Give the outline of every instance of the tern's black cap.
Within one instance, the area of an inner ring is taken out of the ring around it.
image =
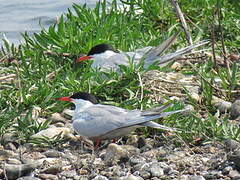
[[[87,55],[90,56],[90,55],[99,54],[103,53],[108,50],[118,53],[120,51],[115,50],[112,46],[108,44],[102,43],[103,44],[99,44],[91,48]]]
[[[80,99],[87,100],[93,103],[94,104],[98,104],[98,100],[94,95],[84,92],[79,92],[75,93],[71,96],[69,97],[75,99]]]

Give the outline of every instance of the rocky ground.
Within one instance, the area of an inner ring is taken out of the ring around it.
[[[0,153],[0,179],[16,179],[20,180],[48,179],[52,180],[59,179],[93,179],[97,180],[114,179],[132,180],[151,179],[170,179],[193,180],[216,179],[240,179],[240,147],[239,143],[229,139],[222,143],[217,142],[209,144],[196,144],[192,146],[184,143],[177,135],[164,132],[160,135],[156,136],[151,135],[146,138],[139,135],[132,135],[122,138],[116,143],[110,143],[108,142],[99,149],[93,150],[91,143],[74,134],[71,125],[71,115],[72,111],[66,110],[61,114],[55,113],[50,116],[51,124],[48,128],[32,136],[31,139],[36,139],[34,144],[19,142],[19,138],[13,133],[4,134],[1,138]],[[153,71],[143,78],[144,86],[153,92],[153,98],[158,102],[161,98],[158,94],[165,94],[175,99],[181,99],[186,97],[186,94],[182,92],[182,86],[189,90],[191,97],[197,102],[201,102],[200,89],[199,83],[191,76],[185,76],[179,73],[167,73]],[[217,108],[220,113],[230,112],[231,117],[235,119],[240,116],[240,100],[231,103],[214,96],[211,103]],[[45,123],[47,119],[40,117],[41,108],[36,107],[32,113],[32,118],[41,123]],[[1,81],[11,81],[14,76],[10,74],[6,74],[7,79],[2,77]],[[180,144],[176,144],[175,137],[179,138],[178,142],[183,142]],[[58,142],[50,140],[59,138]],[[214,83],[218,83],[217,78]]]
[[[237,170],[240,166],[240,151],[238,151],[240,146],[238,142],[231,140],[226,140],[224,144],[218,143],[214,143],[198,146],[196,145],[191,147],[183,143],[176,145],[172,139],[177,136],[163,132],[161,136],[153,136],[149,138],[144,138],[143,136],[133,135],[121,138],[117,143],[107,143],[96,150],[92,150],[90,141],[83,142],[73,132],[71,128],[71,120],[64,117],[55,112],[51,117],[54,124],[47,129],[35,134],[33,138],[45,137],[52,138],[60,132],[62,137],[69,138],[61,143],[46,147],[39,145],[35,145],[28,143],[21,145],[13,134],[9,133],[4,135],[2,141],[2,145],[0,148],[0,163],[1,161],[0,175],[1,179],[16,179],[21,180],[48,179],[52,180],[63,179],[93,179],[97,180],[114,179],[132,180],[151,179],[170,179],[193,180],[216,179],[240,179],[240,174]],[[71,115],[71,111],[66,113]]]

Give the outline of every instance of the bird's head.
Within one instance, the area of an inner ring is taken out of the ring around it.
[[[79,62],[92,59],[97,58],[99,56],[104,56],[104,54],[109,53],[107,54],[117,53],[120,51],[115,50],[112,46],[108,44],[102,43],[103,44],[99,44],[91,48],[87,55],[88,56],[83,56],[77,59],[76,58],[76,62]]]

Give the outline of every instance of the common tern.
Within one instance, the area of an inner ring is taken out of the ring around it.
[[[183,55],[188,53],[193,49],[204,45],[210,42],[208,41],[201,41],[194,45],[191,45],[184,48],[180,49],[175,52],[164,55],[162,55],[173,43],[176,39],[178,35],[178,33],[176,33],[168,39],[166,40],[158,46],[157,47],[153,47],[149,46],[144,48],[138,49],[133,52],[120,52],[114,49],[111,45],[107,44],[99,44],[91,48],[87,55],[88,56],[83,56],[77,59],[76,58],[76,62],[79,62],[91,59],[93,59],[93,63],[92,63],[91,67],[96,69],[105,70],[103,71],[109,70],[118,71],[119,69],[119,65],[125,65],[125,66],[129,65],[129,60],[133,60],[131,61],[136,65],[137,65],[142,61],[140,60],[144,60],[144,68],[146,69],[147,68],[154,63],[161,65],[173,60]]]
[[[65,101],[69,101],[75,104],[75,110],[72,118],[73,122],[73,129],[80,135],[86,137],[91,140],[96,141],[98,146],[101,140],[114,139],[128,134],[132,131],[139,127],[150,127],[170,131],[176,131],[176,129],[164,126],[151,121],[157,119],[176,113],[186,111],[186,109],[179,110],[167,112],[162,112],[170,106],[167,105],[150,110],[143,111],[139,110],[129,110],[114,106],[108,105],[99,104],[96,98],[91,94],[84,92],[78,92],[69,97],[64,97],[58,98],[58,100]]]

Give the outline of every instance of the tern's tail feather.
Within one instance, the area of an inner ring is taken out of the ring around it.
[[[163,42],[158,46],[154,48],[151,49],[146,55],[146,59],[151,59],[153,57],[159,56],[165,52],[175,41],[180,32],[176,33],[173,35],[168,39]]]
[[[179,57],[185,54],[190,53],[191,50],[198,47],[202,46],[209,43],[209,41],[205,40],[203,41],[201,41],[194,45],[191,45],[176,51],[177,52],[167,54],[163,56],[157,57],[155,56],[154,58],[153,56],[147,59],[145,59],[145,65],[144,63],[145,68],[156,62],[158,62],[159,66],[161,64],[163,64],[172,60],[174,60]]]
[[[161,125],[157,123],[150,121],[145,123],[144,123],[141,125],[153,128],[160,129],[168,131],[179,131],[175,128],[173,128]]]
[[[190,109],[181,109],[183,110],[179,110],[167,112],[161,112],[157,115],[150,115],[144,116],[145,120],[148,121],[154,120],[160,118],[168,116],[176,113],[188,111]]]

